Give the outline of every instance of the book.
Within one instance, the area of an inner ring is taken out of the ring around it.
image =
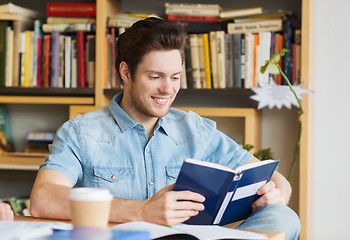
[[[171,3],[167,2],[164,6],[165,6],[165,13],[166,15],[173,14],[190,15],[201,16],[219,16],[220,14],[221,9],[220,5],[216,4],[205,4],[185,3]]]
[[[242,88],[242,75],[241,70],[242,72],[242,68],[241,66],[242,62],[241,58],[242,58],[241,52],[242,46],[242,34],[236,34],[232,35],[232,42],[233,68],[232,66],[233,72],[233,77],[234,81],[233,86],[236,88]],[[244,58],[244,53],[243,56]]]
[[[226,49],[225,53],[226,59],[225,58],[226,72],[226,88],[233,88],[234,84],[234,74],[233,55],[233,35],[229,34],[226,34],[225,37],[225,45]]]
[[[211,61],[212,79],[212,88],[217,88],[219,87],[218,68],[218,63],[217,44],[217,35],[215,31],[210,31],[209,34],[210,42],[209,40],[210,48],[210,57]]]
[[[199,46],[199,41],[203,40],[202,39],[198,39],[198,35],[196,34],[190,34],[189,37],[190,42],[191,60],[192,71],[193,83],[193,87],[194,89],[198,89],[202,88],[201,75],[200,57],[199,52],[200,51]]]
[[[71,88],[77,88],[78,86],[78,69],[77,44],[77,39],[76,35],[72,35],[71,38],[71,55],[70,53],[71,59],[71,84]]]
[[[182,166],[174,187],[172,191],[182,191],[187,190],[199,193],[206,198],[204,203],[205,209],[189,219],[184,223],[199,225],[224,225],[247,218],[252,213],[251,206],[259,197],[256,193],[259,188],[269,181],[279,161],[270,160],[266,160],[241,166],[234,170],[224,166],[214,163],[191,159],[186,159]]]
[[[135,240],[133,239],[142,240],[150,240],[150,233],[147,231],[122,230],[109,228],[103,229],[84,227],[77,227],[71,230],[63,230],[53,231],[52,235],[41,238],[35,239],[38,240],[86,240],[92,239],[101,240]]]
[[[65,74],[64,75],[64,87],[66,88],[70,88],[71,86],[71,48],[72,45],[71,40],[71,36],[65,36],[65,43],[64,52],[65,50],[64,56],[65,60],[63,61],[65,62],[64,67]]]
[[[4,106],[0,106],[0,154],[2,154],[5,152],[14,150],[13,138],[11,125],[9,112],[7,108]]]
[[[7,27],[6,52],[6,68],[5,81],[5,85],[6,87],[10,87],[12,86],[13,78],[13,49],[14,37],[14,33],[13,29],[9,26]]]
[[[225,32],[223,31],[218,31],[216,32],[217,36],[217,65],[218,73],[217,71],[218,77],[218,88],[225,89],[226,87],[226,58],[225,54],[226,50],[225,43]]]
[[[18,14],[22,16],[33,18],[35,18],[39,17],[39,13],[36,11],[26,8],[18,6],[10,2],[6,4],[0,5],[0,13],[5,13]]]
[[[51,57],[50,62],[50,79],[49,86],[52,87],[58,87],[59,69],[59,51],[60,51],[59,47],[59,43],[60,33],[58,32],[53,32],[51,35],[51,53],[52,53],[50,57]]]
[[[221,11],[220,14],[220,18],[224,19],[227,18],[232,18],[236,17],[252,15],[261,14],[263,13],[263,11],[262,7],[258,7],[254,8],[250,8],[240,9],[233,10]]]
[[[267,239],[267,235],[248,231],[244,231],[225,227],[210,225],[212,226],[205,225],[201,225],[197,226],[185,224],[179,224],[171,227],[145,222],[137,221],[119,224],[110,228],[120,230],[145,231],[150,231],[150,239],[190,239],[205,240],[228,239]]]
[[[61,32],[68,33],[80,31],[89,32],[94,32],[95,30],[95,24],[85,23],[59,23],[55,24],[43,24],[42,27],[43,32],[47,33],[56,32]]]
[[[9,24],[8,21],[0,21],[0,87],[5,87],[6,77],[6,54],[7,36],[7,28]]]
[[[193,84],[192,67],[191,56],[190,41],[188,36],[186,39],[185,50],[184,48],[185,56],[185,66],[187,83],[186,85],[188,89],[193,89]]]
[[[205,33],[201,36],[203,36],[203,46],[204,54],[205,78],[205,84],[206,88],[212,88],[211,79],[211,74],[210,57],[209,39],[209,33]]]
[[[301,71],[301,31],[302,30],[298,29],[296,30],[295,31],[295,48],[294,52],[295,52],[294,57],[293,70],[294,68],[293,74],[294,72],[293,83],[294,84],[298,84],[300,83]]]
[[[95,86],[95,35],[87,35],[86,39],[86,52],[87,57],[86,66],[87,86],[87,87],[92,88]]]
[[[85,51],[85,36],[84,32],[78,31],[76,37],[77,35],[77,54],[78,74],[78,87],[86,87],[87,85],[86,76],[86,72]]]
[[[168,20],[175,21],[187,21],[204,22],[219,22],[220,20],[219,16],[206,16],[204,15],[200,16],[194,15],[176,14],[168,14],[167,17]]]
[[[229,23],[227,25],[227,32],[230,34],[252,33],[264,32],[273,31],[282,31],[283,27],[283,23],[282,19],[271,19],[273,20],[253,21],[249,22]]]
[[[80,23],[84,24],[95,24],[96,22],[96,18],[92,17],[48,17],[46,20],[47,23],[50,24],[55,24],[59,23],[66,24],[76,24]]]
[[[63,17],[63,16],[70,17],[95,17],[96,15],[96,4],[94,3],[54,3],[50,2],[52,3],[47,3],[47,16],[50,17],[54,16]]]

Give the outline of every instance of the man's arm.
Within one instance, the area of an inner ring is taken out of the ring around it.
[[[173,185],[162,189],[152,197],[144,201],[129,200],[114,198],[112,202],[110,217],[110,222],[144,221],[161,224],[174,225],[182,222],[197,214],[205,207],[200,203],[205,200],[203,196],[189,191],[184,191],[176,192],[172,191]],[[57,171],[45,169],[39,172],[31,194],[31,213],[33,217],[60,219],[71,219],[69,202],[68,197],[72,187],[70,180],[63,174]]]
[[[253,211],[254,211],[264,206],[269,204],[276,203],[287,205],[289,201],[291,194],[292,190],[290,185],[286,178],[282,175],[279,172],[275,171],[272,176],[270,181],[268,182],[259,189],[257,193],[257,194],[262,196],[252,204],[252,207]],[[253,157],[247,162],[250,163],[260,161],[260,160],[254,157]]]

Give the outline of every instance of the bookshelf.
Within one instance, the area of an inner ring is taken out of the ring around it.
[[[256,110],[256,103],[249,101],[249,91],[239,90],[219,90],[213,89],[203,90],[181,90],[178,97],[184,100],[174,103],[178,109],[194,111],[201,115],[208,117],[244,118],[244,143],[250,143],[261,147],[261,124],[262,116],[261,111]],[[24,89],[0,89],[0,104],[25,104],[38,105],[42,104],[57,105],[67,105],[69,109],[69,118],[73,117],[80,113],[94,110],[107,105],[117,90],[111,89],[105,89],[103,80],[105,75],[104,59],[103,52],[97,49],[96,54],[95,79],[95,88],[76,92],[65,89],[64,91],[48,89],[46,93]],[[301,75],[304,80],[303,87],[312,89],[313,85],[312,66],[312,36],[314,0],[286,1],[254,1],[247,3],[240,1],[207,1],[203,0],[202,3],[219,3],[224,9],[255,7],[262,4],[264,8],[270,9],[279,8],[279,2],[284,2],[288,9],[297,12],[301,12],[301,16],[296,16],[301,20],[302,36],[302,64]],[[299,214],[302,224],[302,230],[300,239],[311,239],[311,198],[312,186],[311,182],[312,154],[311,150],[312,138],[312,96],[306,94],[302,102],[305,113],[303,117],[303,132],[301,143],[299,179]],[[139,0],[122,1],[112,0],[96,0],[96,46],[103,46],[106,32],[106,23],[107,17],[123,10],[145,11],[150,8],[155,14],[160,14],[166,1],[148,1],[149,4],[140,4]],[[35,170],[44,158],[33,158],[17,157],[16,159],[7,157],[0,157],[0,169],[13,170]],[[12,3],[26,7],[32,7],[44,13],[47,0],[36,1],[33,6],[30,2],[18,0]],[[78,2],[95,2],[93,1],[83,0]],[[209,100],[215,98],[215,101]],[[230,104],[225,105],[228,101]]]

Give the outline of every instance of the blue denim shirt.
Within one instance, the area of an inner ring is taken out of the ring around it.
[[[153,195],[162,188],[175,182],[182,164],[186,158],[191,158],[218,163],[229,167],[233,169],[248,162],[252,155],[245,150],[239,147],[237,143],[221,132],[216,129],[216,124],[211,120],[202,117],[192,112],[186,112],[171,108],[167,115],[159,119],[149,140],[144,127],[130,118],[118,104],[122,98],[122,93],[116,95],[108,106],[92,112],[81,115],[64,123],[57,132],[56,137],[50,148],[50,154],[39,170],[50,169],[58,171],[66,175],[74,186],[97,187],[109,188],[114,197],[126,199],[145,200]]]

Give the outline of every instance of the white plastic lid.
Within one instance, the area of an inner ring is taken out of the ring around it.
[[[91,188],[84,187],[80,188],[73,188],[70,193],[69,198],[70,200],[79,201],[105,201],[112,200],[113,198],[112,194],[110,193],[109,189],[101,188]]]

